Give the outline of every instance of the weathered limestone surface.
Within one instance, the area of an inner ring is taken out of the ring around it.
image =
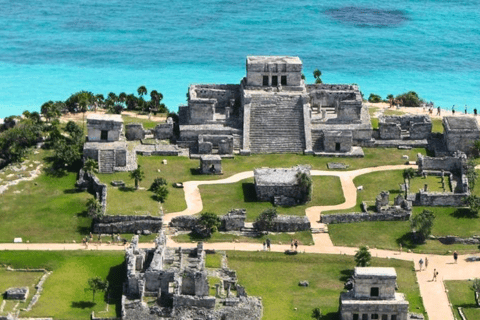
[[[6,300],[26,300],[28,296],[29,292],[29,288],[27,287],[22,287],[20,288],[10,288],[5,291],[5,295],[4,296]]]
[[[478,125],[477,120],[473,118],[460,116],[458,117],[443,117],[444,137],[445,143],[447,150],[451,153],[458,151],[461,151],[465,153],[470,154],[474,142],[480,138],[480,129]]]
[[[104,115],[96,114],[92,114],[87,117],[88,141],[107,141],[109,142],[118,141],[123,130],[123,120],[121,115],[112,115],[102,114]],[[102,131],[106,132],[106,137],[102,135]]]
[[[153,233],[157,233],[161,230],[163,223],[163,217],[147,216],[142,216],[110,215],[106,215],[99,219],[94,219],[92,226],[92,233],[104,233],[108,234],[115,233],[135,233],[138,231],[148,231]]]

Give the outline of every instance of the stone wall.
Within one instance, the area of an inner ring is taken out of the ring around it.
[[[309,221],[306,216],[301,217],[297,216],[279,215],[273,219],[271,228],[268,230],[264,230],[257,222],[253,223],[254,228],[260,231],[283,232],[290,232],[305,231],[310,230],[311,226]]]
[[[420,173],[425,170],[434,170],[441,171],[439,170],[450,171],[460,171],[466,163],[467,159],[466,155],[462,153],[458,154],[453,157],[431,157],[425,156],[419,153],[417,157],[418,172]]]
[[[167,122],[165,123],[157,124],[153,130],[152,128],[152,133],[154,134],[154,138],[160,140],[172,139],[174,136],[174,123],[172,118],[167,118]]]
[[[324,140],[323,144],[324,148],[324,151],[329,152],[347,152],[351,151],[353,142],[352,137],[352,131],[324,131]],[[336,149],[338,144],[338,150]]]
[[[184,216],[186,215],[182,216],[173,217],[169,223],[169,226],[181,230],[189,230],[187,231],[193,230],[193,229],[197,224],[199,220],[199,218],[194,216]]]
[[[106,212],[107,198],[107,186],[99,181],[99,180],[94,174],[86,172],[81,168],[78,175],[78,179],[76,183],[78,188],[86,190],[90,193],[94,195],[95,197],[100,203],[102,207],[102,212],[104,213]]]
[[[185,295],[174,295],[173,298],[173,305],[176,307],[197,307],[202,308],[213,309],[215,306],[215,301],[216,301],[215,297],[201,297]]]
[[[390,210],[383,211],[380,213],[355,213],[337,214],[321,215],[321,223],[332,224],[347,223],[351,223],[369,221],[404,221],[409,220],[411,215],[411,211],[404,210],[400,208],[391,207]]]
[[[125,135],[127,140],[130,141],[137,140],[141,140],[145,139],[145,131],[142,124],[140,123],[131,123],[125,125],[126,130]]]
[[[115,233],[135,233],[138,231],[149,231],[153,233],[157,233],[161,230],[163,223],[163,217],[145,216],[106,215],[101,219],[94,219],[92,225],[93,225],[92,232],[97,234],[98,233],[108,234]]]
[[[379,138],[386,140],[402,140],[402,131],[408,131],[410,140],[417,140],[428,139],[432,130],[432,123],[430,117],[423,115],[405,115],[401,116],[379,116]]]
[[[418,206],[439,206],[458,207],[465,206],[465,197],[469,195],[469,193],[447,193],[427,192],[423,191],[425,190],[421,190],[415,194],[415,200],[413,201],[413,205]]]
[[[222,231],[238,231],[245,227],[246,209],[233,209],[228,213],[220,217],[221,223],[219,230]],[[194,229],[197,225],[199,221],[199,217],[189,216],[176,216],[170,221],[169,226],[182,230],[190,231]]]
[[[476,236],[474,236],[470,238],[463,238],[455,236],[445,236],[443,237],[437,237],[436,239],[441,242],[441,243],[446,245],[455,244],[478,245],[480,244],[480,237]]]

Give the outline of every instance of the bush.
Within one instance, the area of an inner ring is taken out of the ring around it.
[[[357,266],[361,267],[365,267],[370,265],[371,255],[370,251],[369,251],[368,247],[364,246],[363,246],[359,248],[359,249],[356,253],[354,257],[354,258],[356,265]]]
[[[396,97],[396,100],[399,100],[403,106],[410,107],[421,107],[421,105],[424,101],[419,97],[417,93],[413,91],[409,91],[409,92],[401,94]]]
[[[382,102],[382,100],[380,96],[375,94],[371,93],[368,99],[369,102],[373,103],[377,103]]]
[[[270,208],[265,210],[256,218],[255,223],[255,228],[258,230],[262,231],[266,231],[271,230],[273,225],[273,221],[277,216],[277,212],[275,208]]]
[[[153,183],[152,184],[149,189],[149,191],[151,191],[155,192],[155,191],[159,186],[163,186],[168,184],[167,183],[166,179],[159,177],[160,178],[155,178]]]
[[[412,232],[416,233],[416,241],[423,243],[431,233],[433,226],[435,216],[432,211],[427,210],[423,210],[423,212],[415,216],[411,220],[411,226]]]
[[[219,217],[214,213],[209,212],[205,212],[201,214],[198,224],[194,230],[195,233],[200,236],[204,238],[206,238],[210,237],[212,233],[216,232],[220,226],[221,222]]]
[[[169,193],[169,191],[166,185],[157,185],[153,191],[155,193],[154,198],[155,196],[156,200],[162,203],[164,203]]]

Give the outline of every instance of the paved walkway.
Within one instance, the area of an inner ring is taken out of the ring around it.
[[[452,256],[432,255],[423,255],[412,253],[404,253],[375,249],[371,249],[372,256],[413,261],[417,270],[417,279],[423,299],[424,305],[430,320],[455,320],[443,284],[443,280],[465,280],[480,277],[480,262],[466,262],[466,256],[459,256],[458,264],[454,264]],[[357,176],[373,172],[392,170],[401,170],[416,166],[403,165],[367,168],[350,171],[329,171],[311,170],[313,176],[336,176],[340,178],[345,200],[342,204],[331,206],[318,206],[307,208],[306,214],[310,221],[313,228],[320,228],[324,226],[318,221],[322,211],[346,209],[356,205],[357,189],[352,180]],[[181,212],[167,214],[164,220],[167,224],[173,217],[181,215],[192,215],[200,212],[204,209],[198,185],[234,183],[253,176],[253,170],[237,174],[225,179],[210,181],[191,181],[184,183],[184,187],[187,209]],[[314,245],[302,247],[299,250],[308,253],[339,254],[354,255],[358,248],[334,246],[327,233],[313,234]],[[0,244],[0,250],[86,250],[82,244]],[[257,251],[262,250],[262,245],[257,243],[204,243],[205,249],[228,250]],[[87,250],[124,250],[124,246],[104,244],[99,246],[91,244]],[[428,256],[429,264],[427,270],[418,271],[418,261]],[[272,251],[283,252],[290,249],[290,245],[272,245]],[[177,243],[170,238],[170,245],[188,247],[195,244]],[[439,272],[438,281],[432,281],[434,267]],[[146,248],[154,246],[150,243],[141,243],[140,247]]]

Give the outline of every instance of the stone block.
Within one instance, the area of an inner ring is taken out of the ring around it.
[[[29,292],[29,288],[27,287],[22,287],[20,288],[10,288],[5,291],[5,295],[4,295],[6,300],[26,300],[28,297]]]

